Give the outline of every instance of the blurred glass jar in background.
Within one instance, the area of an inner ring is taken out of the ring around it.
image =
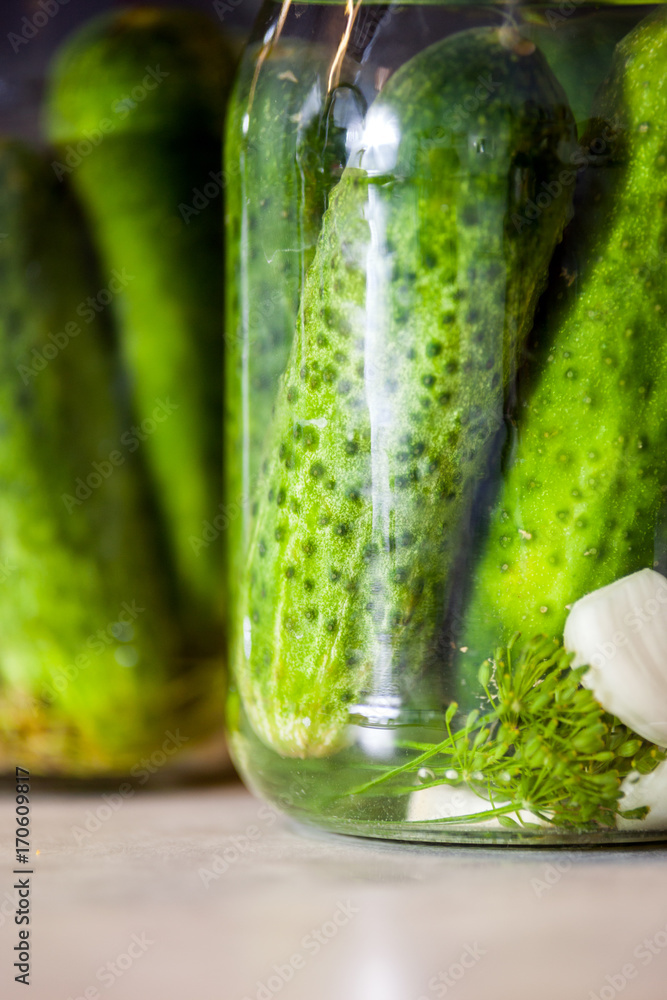
[[[231,658],[233,682],[228,711],[235,760],[252,788],[302,821],[353,834],[433,841],[594,843],[664,837],[667,830],[667,635],[664,496],[667,482],[667,187],[667,14],[662,6],[284,3],[265,3],[240,67],[227,125],[227,502],[243,513],[230,528]]]
[[[222,365],[223,359],[222,124],[245,12],[214,10],[209,3],[128,5],[100,2],[81,6],[38,3],[5,3],[1,17],[4,52],[0,67],[0,298],[2,430],[0,437],[0,768],[29,767],[34,773],[81,776],[124,773],[168,741],[170,760],[183,750],[195,758],[194,767],[220,766],[225,614],[222,531],[215,528],[222,503]]]

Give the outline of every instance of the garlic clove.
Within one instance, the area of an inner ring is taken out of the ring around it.
[[[667,578],[652,570],[644,569],[588,594],[574,604],[566,622],[564,637],[564,647],[574,654],[573,667],[586,665],[590,668],[582,678],[582,684],[590,689],[603,708],[644,738],[663,747],[667,747]]]
[[[630,773],[624,780],[621,786],[623,794],[618,807],[622,811],[628,811],[647,806],[650,810],[647,816],[641,820],[626,819],[620,816],[617,817],[617,827],[621,830],[667,830],[667,761],[663,761],[649,774],[641,775],[636,771]]]
[[[443,784],[415,791],[410,795],[407,819],[412,822],[431,821],[461,817],[488,811],[493,809],[494,805],[465,786],[454,786]],[[521,810],[508,815],[516,822],[528,823],[543,826],[549,825],[528,810]],[[503,829],[498,816],[492,816],[487,820],[479,820],[470,825],[475,829]],[[496,801],[496,806],[503,806],[504,802]]]

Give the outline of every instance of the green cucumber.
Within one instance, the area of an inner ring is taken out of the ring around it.
[[[179,641],[171,624],[173,613],[152,528],[146,486],[132,449],[122,442],[131,420],[125,416],[127,389],[119,375],[106,318],[86,304],[109,284],[89,265],[93,254],[77,208],[65,186],[57,182],[46,160],[16,144],[0,144],[0,410],[0,682],[0,769],[13,768],[17,762],[38,772],[88,773],[127,769],[160,740],[171,722]]]
[[[302,300],[302,317],[278,394],[259,491],[257,516],[240,590],[245,639],[234,655],[236,679],[253,728],[267,744],[286,756],[325,755],[342,746],[350,704],[372,693],[382,710],[391,710],[398,675],[407,686],[422,669],[442,617],[459,529],[476,482],[484,473],[491,442],[503,425],[503,396],[546,280],[549,261],[569,212],[569,188],[559,185],[545,208],[542,227],[515,226],[527,203],[558,177],[574,140],[574,124],[562,91],[539,53],[513,51],[505,31],[478,29],[454,35],[410,60],[389,81],[366,117],[366,151],[348,167],[333,194]],[[457,109],[467,109],[464,125]]]
[[[479,564],[474,571],[474,590],[462,642],[471,667],[518,631],[528,639],[538,633],[561,637],[568,607],[583,595],[653,563],[656,522],[667,488],[667,80],[667,15],[662,11],[645,20],[620,43],[597,108],[598,127],[589,140],[592,151],[606,157],[585,209],[568,236],[579,260],[578,273],[566,279],[573,287],[553,297],[546,328],[541,331],[546,357],[519,407],[517,436]]]
[[[223,611],[221,537],[209,539],[222,501],[222,384],[223,340],[221,160],[220,145],[225,100],[234,63],[214,22],[205,16],[187,11],[140,9],[94,18],[66,44],[53,67],[47,115],[48,133],[58,149],[53,168],[61,177],[66,170],[88,214],[105,268],[125,269],[133,278],[114,303],[124,359],[130,373],[136,420],[148,426],[144,442],[169,543],[194,654],[217,651]],[[155,429],[154,412],[159,401],[171,400],[173,414]]]

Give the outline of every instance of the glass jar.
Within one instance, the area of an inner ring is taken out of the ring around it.
[[[265,4],[240,69],[227,123],[227,479],[232,605],[230,727],[235,760],[252,788],[295,818],[334,831],[404,840],[515,843],[596,843],[663,838],[667,832],[667,596],[664,501],[667,481],[667,16],[664,7],[608,4],[509,5],[285,3]]]

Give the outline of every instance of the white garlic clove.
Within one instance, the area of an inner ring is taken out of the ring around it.
[[[621,787],[623,794],[619,804],[619,811],[629,811],[648,806],[650,811],[644,819],[628,819],[617,816],[617,827],[621,830],[654,830],[663,831],[667,829],[667,761],[663,761],[650,774],[642,775],[635,771],[630,773],[624,780]]]
[[[412,822],[441,820],[481,813],[494,809],[494,805],[486,799],[479,796],[467,786],[454,786],[443,784],[415,791],[410,795],[407,819]],[[543,826],[548,825],[536,815],[525,809],[509,814],[510,818],[516,822],[528,823]],[[479,820],[470,825],[475,829],[503,829],[498,816],[492,816],[487,820]],[[497,800],[496,807],[504,806],[505,802]]]
[[[652,570],[644,569],[588,594],[574,604],[566,622],[564,637],[564,647],[575,654],[572,667],[590,665],[581,681],[608,712],[616,716],[626,725],[649,741],[667,747],[667,578]]]

